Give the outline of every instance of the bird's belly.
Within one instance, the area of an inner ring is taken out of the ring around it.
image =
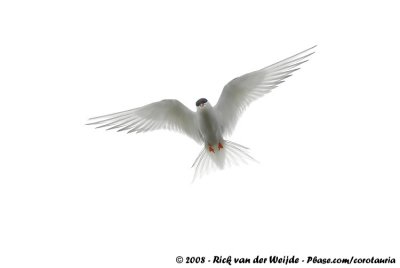
[[[215,145],[222,141],[221,133],[217,119],[213,116],[209,114],[205,113],[201,116],[200,121],[200,130],[203,137],[207,145]]]
[[[213,145],[211,146],[218,144],[221,140],[220,136],[219,136],[214,133],[209,132],[211,131],[207,131],[207,133],[203,133],[203,137],[205,138],[205,141],[207,145]]]

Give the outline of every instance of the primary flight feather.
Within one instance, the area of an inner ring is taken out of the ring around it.
[[[248,148],[233,142],[223,139],[233,132],[239,118],[251,102],[261,97],[275,88],[296,71],[313,53],[315,46],[259,70],[243,75],[232,80],[224,87],[216,105],[212,106],[207,99],[203,98],[196,101],[197,111],[193,112],[179,101],[174,99],[167,99],[129,110],[92,118],[87,125],[100,125],[96,128],[118,129],[118,131],[137,132],[145,132],[160,129],[174,130],[185,134],[204,147],[192,166],[196,167],[194,178],[199,177],[216,168],[221,169],[228,165],[254,160],[248,153]]]

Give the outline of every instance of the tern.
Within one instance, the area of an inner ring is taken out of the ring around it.
[[[195,169],[194,179],[202,176],[212,170],[221,169],[232,164],[237,164],[251,160],[255,160],[249,153],[247,147],[227,140],[226,137],[232,134],[241,115],[252,102],[268,93],[282,83],[296,71],[300,69],[299,66],[308,61],[309,57],[314,53],[314,46],[299,53],[261,69],[245,74],[230,81],[223,89],[218,101],[214,106],[205,98],[201,98],[196,101],[196,112],[192,111],[176,99],[166,99],[133,109],[101,116],[90,118],[88,125],[100,125],[96,128],[116,129],[123,131],[141,133],[161,129],[173,130],[185,134],[204,147],[192,165]]]

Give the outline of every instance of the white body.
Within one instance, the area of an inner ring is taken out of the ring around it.
[[[218,119],[218,115],[212,106],[211,106],[208,101],[205,105],[197,110],[196,116],[202,137],[205,145],[212,146],[217,146],[218,144],[223,142],[223,138],[221,128],[221,124]]]

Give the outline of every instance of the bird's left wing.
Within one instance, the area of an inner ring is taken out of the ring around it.
[[[244,75],[236,78],[231,81],[225,86],[217,103],[214,107],[222,123],[222,129],[223,135],[228,135],[232,133],[240,116],[251,102],[261,97],[275,88],[287,78],[291,76],[293,72],[299,69],[299,65],[307,61],[309,56],[313,54],[312,49],[316,47],[314,46],[297,54],[264,68]]]
[[[107,127],[107,130],[114,129],[121,131],[127,130],[128,133],[135,132],[145,132],[160,129],[167,129],[177,131],[185,134],[193,139],[198,143],[202,143],[202,140],[197,123],[196,117],[196,113],[189,109],[179,101],[174,99],[168,99],[152,103],[141,107],[121,112],[90,118],[88,125],[100,125],[96,128]]]

